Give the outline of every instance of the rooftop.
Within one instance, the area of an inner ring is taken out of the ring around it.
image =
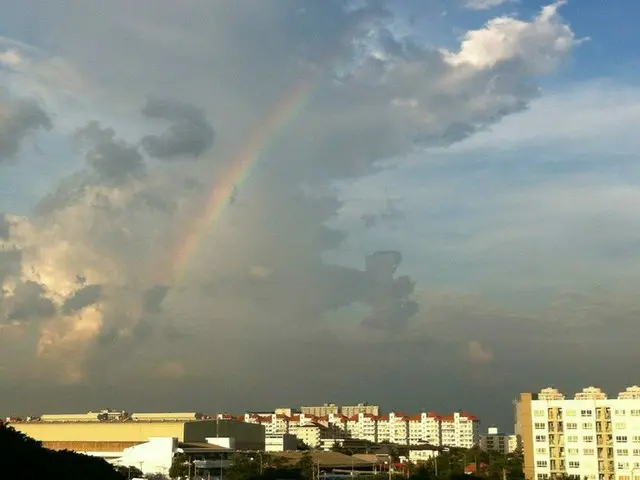
[[[575,393],[572,399],[577,400],[594,400],[596,399],[603,400],[608,398],[607,393],[600,388],[593,386],[589,386],[582,389],[582,391]],[[538,397],[539,400],[562,400],[567,399],[565,395],[556,388],[552,387],[547,387],[540,390]],[[627,387],[624,391],[618,393],[617,399],[640,399],[640,387],[635,385]]]

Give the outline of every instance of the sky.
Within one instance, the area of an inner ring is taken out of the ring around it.
[[[640,361],[637,350],[640,273],[640,170],[638,166],[640,103],[634,6],[620,0],[506,0],[306,0],[76,1],[0,0],[0,295],[0,415],[80,411],[106,407],[130,410],[244,411],[306,404],[372,402],[389,411],[473,411],[487,425],[513,428],[511,401],[520,393],[552,385],[569,394],[594,384],[614,395],[635,382]]]

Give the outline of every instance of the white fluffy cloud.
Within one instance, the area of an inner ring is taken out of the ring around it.
[[[485,28],[468,32],[465,36],[459,52],[448,55],[448,61],[457,66],[469,65],[477,69],[495,68],[498,64],[512,62],[524,69],[526,74],[533,75],[548,73],[579,43],[570,27],[563,23],[559,15],[559,8],[567,2],[562,0],[544,7],[536,18],[530,22],[508,17],[498,17],[488,22]]]

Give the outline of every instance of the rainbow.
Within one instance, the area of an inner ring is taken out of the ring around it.
[[[307,80],[286,95],[277,103],[277,107],[252,131],[242,146],[230,159],[227,163],[227,168],[216,179],[200,213],[194,217],[193,222],[172,251],[169,271],[160,274],[162,284],[171,284],[183,277],[187,273],[191,260],[199,251],[202,240],[209,229],[214,227],[217,222],[221,219],[226,209],[232,202],[232,198],[237,186],[241,185],[250,175],[251,171],[258,161],[271,146],[286,127],[305,107],[311,99],[317,81]]]

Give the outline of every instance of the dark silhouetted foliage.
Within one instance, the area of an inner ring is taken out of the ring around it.
[[[0,425],[0,463],[3,467],[3,477],[10,478],[32,479],[49,478],[72,480],[122,480],[122,476],[105,460],[68,451],[55,451],[44,448],[41,443],[17,431],[10,426]]]

